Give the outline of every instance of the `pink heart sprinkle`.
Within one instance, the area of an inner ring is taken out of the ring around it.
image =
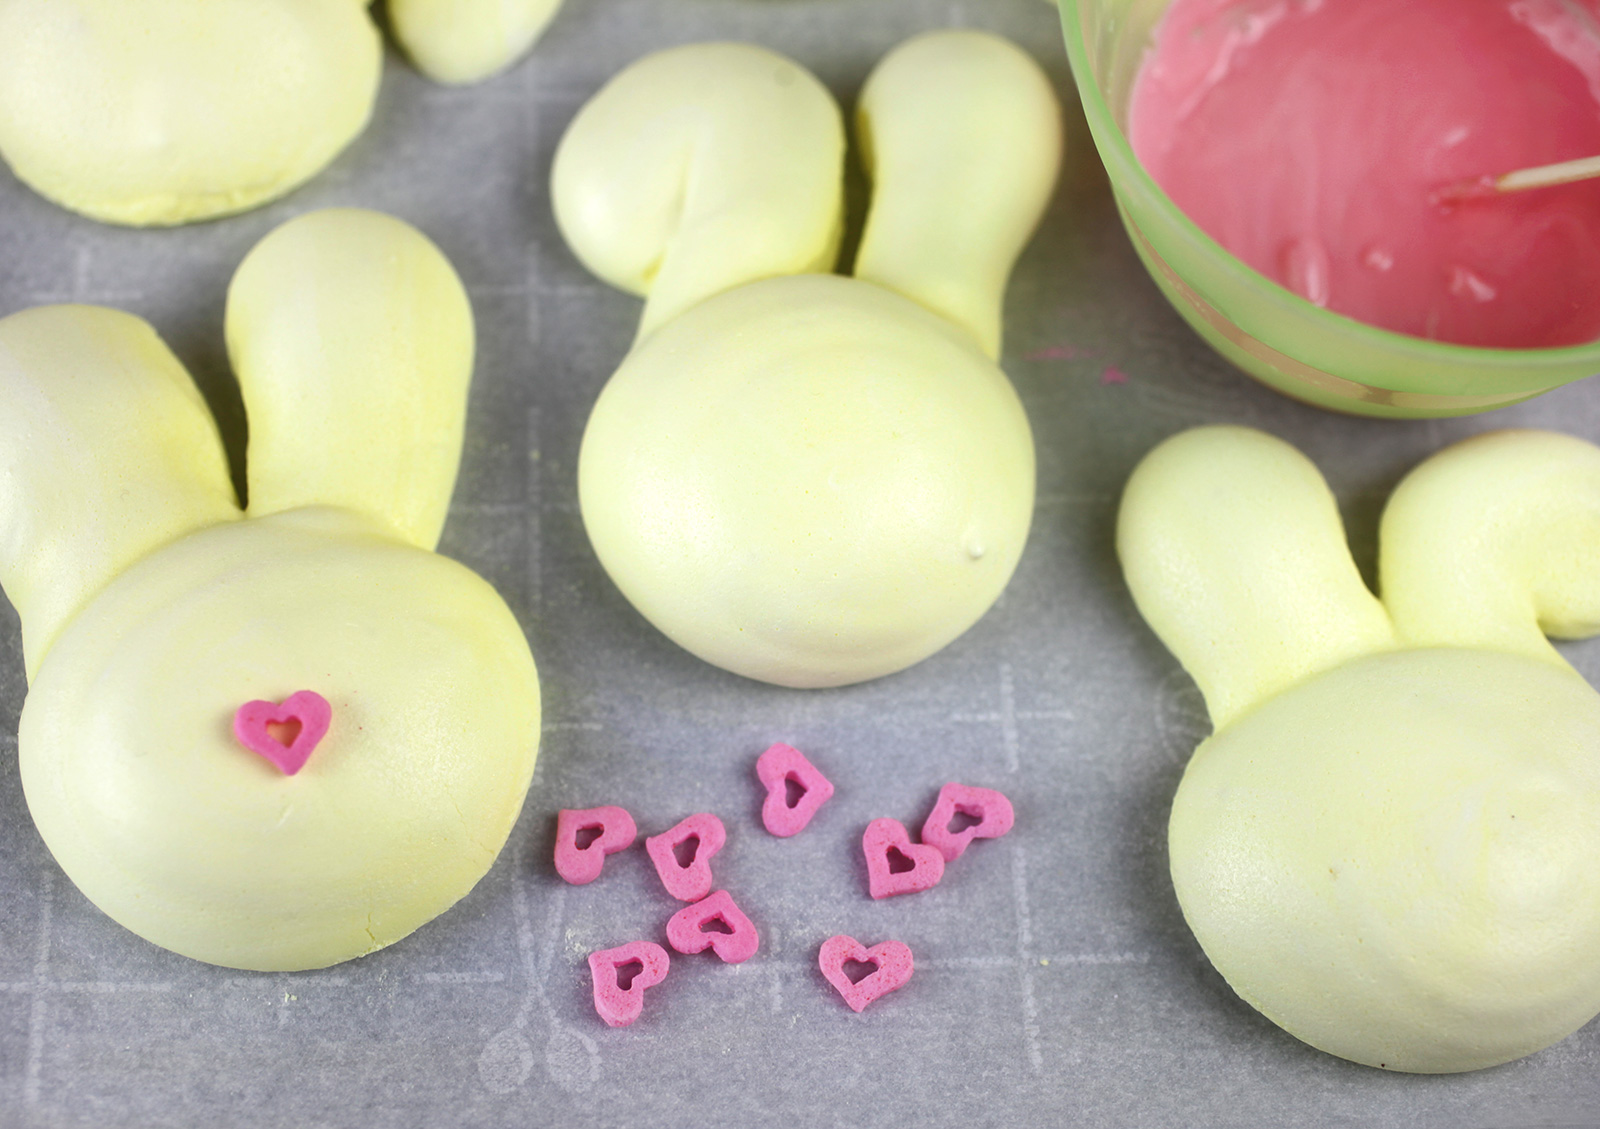
[[[646,849],[664,885],[671,896],[681,901],[696,902],[710,893],[713,882],[709,860],[725,845],[726,833],[724,826],[718,817],[709,813],[697,813],[686,818],[670,830],[646,839]],[[697,839],[693,855],[686,864],[679,861],[677,849],[691,839]]]
[[[637,835],[636,823],[625,809],[615,806],[603,806],[590,809],[562,809],[558,815],[554,862],[558,874],[569,883],[581,885],[591,882],[600,876],[606,856],[625,849],[633,843]],[[578,840],[587,833],[595,833],[593,839],[580,847]]]
[[[973,839],[988,839],[1001,837],[1011,830],[1014,823],[1014,810],[1008,798],[996,790],[948,782],[941,790],[935,806],[925,822],[920,836],[923,843],[937,847],[946,862],[952,862],[962,854]],[[954,833],[948,828],[958,813],[978,822]]]
[[[757,761],[757,776],[768,792],[762,808],[762,821],[769,833],[779,837],[793,836],[805,827],[820,808],[834,793],[834,786],[800,751],[786,744],[776,743],[764,752]],[[791,782],[802,791],[793,807],[787,802]]]
[[[914,970],[912,953],[908,946],[896,940],[888,940],[868,948],[849,935],[835,935],[824,942],[819,953],[819,965],[823,974],[855,1012],[860,1013],[868,1004],[908,982]],[[843,969],[847,961],[876,964],[876,970],[853,983]]]
[[[869,892],[874,899],[926,890],[938,884],[944,874],[945,860],[940,850],[932,846],[913,844],[903,825],[897,819],[881,818],[869,824],[862,839],[869,877]],[[904,869],[896,870],[891,857],[896,852],[912,865]]]
[[[670,968],[670,958],[662,947],[650,941],[636,941],[616,948],[593,952],[588,957],[593,983],[593,997],[596,1011],[607,1024],[614,1027],[625,1027],[638,1019],[642,1012],[644,991],[661,983]],[[619,986],[619,973],[630,965],[637,965],[638,969],[627,988]]]
[[[233,723],[233,734],[242,745],[270,761],[286,775],[293,776],[302,768],[327,731],[331,721],[331,705],[316,691],[302,690],[291,695],[281,703],[259,700],[248,701],[237,709]],[[273,732],[274,728],[289,730],[288,740]]]
[[[703,899],[682,908],[668,920],[666,931],[669,942],[676,951],[685,954],[699,953],[709,947],[725,963],[734,964],[741,963],[755,954],[759,945],[759,935],[752,922],[739,908],[726,890],[720,890]],[[704,926],[719,921],[729,931],[709,930]]]

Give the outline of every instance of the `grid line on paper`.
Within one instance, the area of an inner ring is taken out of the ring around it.
[[[173,984],[112,981],[54,981],[50,978],[57,881],[57,873],[51,865],[41,867],[39,890],[39,924],[31,979],[22,982],[0,983],[0,991],[31,995],[27,1032],[27,1046],[23,1069],[22,1094],[24,1107],[36,1107],[42,1098],[49,997],[52,993],[102,994],[153,993],[172,991]]]
[[[1029,1060],[1035,1072],[1042,1070],[1043,1060],[1039,1040],[1041,1030],[1030,951],[1033,943],[1031,908],[1026,877],[1026,851],[1020,842],[1013,842],[1013,895],[1017,921],[1018,955],[1023,1030]],[[1021,770],[1020,736],[1017,725],[1018,715],[1012,666],[1002,662],[1000,669],[1001,724],[1009,771],[1015,775]],[[1070,711],[1050,711],[1059,715],[1063,713],[1070,720]]]
[[[542,412],[538,406],[528,408],[526,440],[528,462],[525,480],[524,512],[527,523],[526,546],[527,559],[525,569],[526,582],[525,605],[531,615],[537,615],[543,605],[542,544],[541,510],[543,499],[543,484],[541,450],[541,436]]]
[[[55,882],[54,872],[48,866],[42,870],[40,888],[40,920],[33,972],[33,992],[29,1018],[27,1054],[24,1071],[24,1104],[28,1106],[36,1105],[40,1095],[48,978],[53,919]]]
[[[769,989],[770,1012],[774,1015],[781,1014],[784,1006],[783,981],[783,964],[774,961],[771,967],[771,981]],[[806,962],[795,962],[800,965]]]
[[[613,292],[602,283],[581,281],[561,281],[550,283],[535,281],[529,286],[532,293],[543,297],[557,299],[578,299],[592,301],[598,296],[609,294]]]
[[[1091,966],[1140,965],[1151,963],[1153,959],[1149,953],[1129,952],[1082,952],[1055,955],[1041,958],[986,954],[925,959],[917,958],[914,965],[918,969],[945,971],[966,969],[995,970],[1015,969],[1020,967],[1059,964]],[[771,957],[763,955],[760,959],[762,969],[780,969],[786,972],[815,970],[816,960],[806,957]]]
[[[1040,710],[1019,710],[1016,705],[1013,670],[1010,663],[1001,663],[999,669],[999,708],[994,711],[974,713],[956,713],[951,715],[951,721],[966,723],[995,724],[1000,726],[1002,745],[1008,772],[1014,774],[1020,772],[1020,741],[1018,721],[1071,721],[1076,719],[1072,711],[1064,709]]]
[[[521,106],[528,96],[521,84],[483,80],[464,85],[447,84],[423,79],[421,99],[429,103],[468,103],[477,106],[487,103],[505,103]],[[517,75],[529,69],[521,66],[512,72]]]
[[[1020,770],[1020,758],[1013,674],[1010,663],[1002,663],[999,671],[1000,689],[1000,713],[999,720],[1008,771],[1014,774]]]
[[[1039,1038],[1041,1031],[1034,985],[1034,962],[1030,954],[1033,941],[1031,911],[1026,876],[1026,852],[1018,842],[1012,849],[1013,871],[1012,896],[1017,925],[1017,955],[1013,960],[1018,970],[1022,1026],[1029,1060],[1035,1072],[1043,1068],[1043,1059]],[[997,672],[998,709],[992,711],[952,714],[951,721],[998,725],[1008,773],[1014,776],[1021,772],[1021,742],[1019,722],[1025,720],[1074,721],[1074,712],[1065,709],[1024,710],[1017,707],[1013,666],[1007,662],[1001,662]]]
[[[987,954],[926,959],[916,958],[915,967],[920,970],[948,971],[969,969],[990,970],[1025,969],[1042,965],[1061,964],[1091,966],[1140,965],[1151,963],[1153,959],[1149,953],[1126,952],[1082,952],[1040,958]],[[816,968],[815,960],[799,957],[794,958],[762,957],[762,968],[787,972],[810,971]]]
[[[142,300],[144,293],[139,290],[95,290],[92,279],[94,267],[93,247],[82,245],[75,249],[72,276],[69,287],[64,290],[46,290],[29,292],[26,296],[31,304],[49,304],[65,302],[77,303],[110,304]]]
[[[514,297],[527,293],[528,285],[526,281],[505,283],[478,283],[464,284],[464,288],[470,296],[503,297],[507,296]]]
[[[444,972],[419,974],[417,978],[420,982],[428,984],[447,985],[494,984],[504,982],[506,978],[504,972],[492,971],[480,972]]]
[[[586,1034],[562,1024],[545,987],[561,942],[566,885],[559,886],[547,903],[551,925],[541,948],[536,940],[524,881],[527,847],[520,836],[512,847],[513,905],[518,961],[524,982],[523,996],[511,1021],[487,1041],[479,1059],[479,1079],[493,1093],[508,1094],[523,1086],[532,1072],[533,1056],[527,1033],[536,1007],[542,1013],[547,1025],[545,1057],[547,1075],[558,1088],[573,1093],[585,1091],[599,1078],[600,1058],[598,1044]]]
[[[301,993],[308,986],[313,984],[340,987],[346,986],[351,982],[349,977],[339,974],[330,974],[312,971],[311,975],[304,971],[298,973],[284,972],[269,974],[275,997],[274,1001],[276,1026],[281,1029],[288,1026],[291,1018],[290,1005],[299,1002]],[[254,977],[231,977],[223,981],[224,987],[258,989],[268,982],[267,976],[258,975]]]
[[[170,991],[175,987],[170,983],[152,983],[125,981],[56,981],[46,985],[50,990],[70,994],[97,994],[156,993]],[[0,983],[0,991],[17,992],[31,992],[37,985],[32,981]]]
[[[544,329],[544,315],[540,300],[543,295],[540,265],[542,261],[542,245],[537,238],[530,240],[522,255],[524,262],[522,285],[524,322],[524,340],[530,349],[529,355],[537,360],[540,356],[538,352]],[[537,148],[537,113],[530,113],[527,118],[530,123],[530,138],[526,147],[530,152]]]
[[[1142,965],[1151,963],[1152,959],[1151,953],[1130,952],[1086,953],[1072,953],[1039,958],[1040,965],[1061,964],[1086,966],[1107,965]]]
[[[518,502],[476,502],[464,501],[451,503],[453,513],[493,516],[521,514],[525,504]]]
[[[1035,510],[1058,506],[1094,508],[1112,503],[1117,499],[1116,493],[1105,491],[1062,491],[1038,494],[1035,498]]]
[[[1013,886],[1018,922],[1018,961],[1024,1034],[1030,1063],[1036,1072],[1042,1069],[1043,1057],[1039,1042],[1041,1027],[1034,984],[1033,963],[1029,954],[1032,943],[1031,913],[1026,878],[1026,854],[1021,844],[1013,844]]]

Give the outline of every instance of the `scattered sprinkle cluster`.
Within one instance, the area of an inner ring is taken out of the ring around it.
[[[760,943],[758,930],[727,890],[713,890],[711,859],[726,845],[726,829],[716,814],[696,812],[666,832],[645,839],[646,850],[667,893],[686,904],[666,922],[666,941],[681,955],[710,950],[725,963],[738,964],[755,955]],[[941,881],[947,863],[956,860],[974,839],[999,837],[1010,831],[1015,817],[1009,800],[996,790],[946,783],[915,844],[899,820],[884,818],[871,821],[863,838],[870,896],[876,899],[928,889]],[[914,969],[912,951],[902,942],[889,939],[869,948],[850,936],[840,935],[825,940],[818,955],[821,972],[855,1012],[908,982]],[[767,792],[762,811],[763,825],[775,837],[791,837],[802,830],[834,793],[833,785],[799,750],[779,742],[757,759],[757,776]],[[662,982],[670,968],[670,955],[657,943],[640,940],[589,955],[595,1010],[612,1027],[628,1026],[642,1015],[644,991]],[[638,829],[631,815],[619,806],[561,810],[554,856],[556,871],[571,884],[587,884],[599,877],[606,857],[633,845]],[[872,973],[852,979],[846,965],[874,965]]]

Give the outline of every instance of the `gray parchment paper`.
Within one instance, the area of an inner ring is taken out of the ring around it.
[[[442,548],[494,582],[525,625],[541,671],[546,716],[539,770],[521,820],[491,874],[456,908],[387,951],[321,972],[263,976],[205,966],[154,948],[102,916],[58,870],[31,825],[17,778],[13,738],[25,689],[15,614],[0,600],[0,1126],[512,1127],[845,1126],[1571,1126],[1600,1124],[1600,1026],[1513,1065],[1461,1077],[1409,1077],[1352,1065],[1304,1047],[1242,1003],[1209,966],[1183,923],[1166,874],[1164,820],[1186,756],[1208,729],[1196,690],[1133,610],[1111,550],[1117,492],[1136,460],[1158,440],[1189,425],[1225,421],[1265,427],[1302,447],[1330,478],[1369,577],[1380,504],[1406,469],[1450,440],[1506,425],[1548,426],[1600,438],[1600,386],[1590,381],[1488,417],[1395,424],[1335,416],[1277,397],[1215,358],[1165,305],[1128,247],[1076,103],[1053,10],[1035,0],[569,0],[532,56],[500,79],[460,91],[431,86],[391,53],[373,125],[327,173],[286,200],[245,216],[171,231],[114,230],[57,210],[0,171],[0,314],[56,300],[110,303],[148,318],[196,375],[236,441],[241,419],[221,340],[225,285],[244,252],[278,222],[320,205],[353,204],[393,211],[426,231],[452,259],[471,290],[481,340],[462,471]],[[1004,363],[1030,413],[1040,458],[1033,536],[1007,594],[967,636],[916,668],[866,685],[826,692],[788,692],[731,676],[683,654],[630,608],[596,565],[577,512],[573,464],[588,408],[629,345],[639,303],[591,279],[557,238],[546,185],[553,147],[576,108],[618,68],[658,46],[716,37],[759,41],[808,65],[847,103],[881,53],[915,31],[957,24],[1012,36],[1044,62],[1067,109],[1069,160],[1054,205],[1011,282]],[[680,957],[635,1027],[612,1031],[591,1010],[586,953],[660,931],[673,909],[639,848],[612,857],[600,882],[568,888],[550,865],[556,810],[624,804],[649,835],[700,809],[720,813],[731,836],[716,869],[763,931],[763,951],[744,966]],[[1017,802],[1014,834],[970,849],[936,890],[879,904],[867,897],[858,841],[869,819],[887,814],[918,825],[946,780],[1000,787]],[[838,795],[801,837],[778,841],[760,830],[753,760],[774,739],[801,747],[835,779]],[[816,971],[817,946],[833,932],[907,941],[918,958],[912,983],[856,1016]],[[1591,681],[1600,681],[1600,643],[1564,648]]]

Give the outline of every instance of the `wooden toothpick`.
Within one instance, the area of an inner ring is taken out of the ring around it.
[[[1448,204],[1475,199],[1484,199],[1504,194],[1551,186],[1600,177],[1600,155],[1518,170],[1497,176],[1486,176],[1457,182],[1434,193],[1432,198],[1435,203]]]

